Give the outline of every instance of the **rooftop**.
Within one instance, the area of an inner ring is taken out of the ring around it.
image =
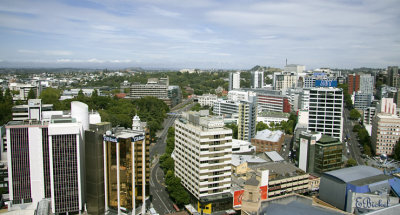
[[[340,142],[339,140],[330,136],[326,135],[323,134],[319,140],[316,142],[323,144],[330,144]]]
[[[369,166],[359,165],[361,166],[357,166],[346,168],[341,169],[327,172],[324,173],[324,175],[328,175],[336,178],[346,183],[362,179],[368,178],[374,176],[381,175],[384,173],[380,170]]]
[[[259,117],[274,117],[289,118],[290,114],[288,113],[279,112],[269,111],[264,111],[258,114]]]
[[[276,151],[272,151],[268,152],[265,152],[265,153],[268,157],[269,158],[274,162],[284,161],[284,157],[283,159]]]
[[[258,132],[257,133],[253,139],[263,140],[273,142],[278,142],[281,137],[283,134],[283,132],[279,130],[275,131],[271,131],[267,129],[263,130]]]
[[[290,194],[292,195],[287,195],[275,198],[272,198],[266,201],[262,202],[261,207],[261,214],[271,214],[290,215],[294,214],[301,215],[330,215],[347,214],[339,210],[330,208],[320,205],[315,204],[311,198],[306,197],[296,194]]]
[[[242,155],[232,154],[232,165],[235,166],[239,166],[240,164],[247,163],[266,163],[267,161],[259,157],[251,155]]]

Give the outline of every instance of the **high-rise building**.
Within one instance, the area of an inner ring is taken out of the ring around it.
[[[132,212],[140,203],[142,207],[142,214],[145,214],[145,201],[147,196],[149,196],[149,181],[150,175],[149,156],[150,136],[148,131],[140,121],[139,117],[135,116],[133,119],[132,129],[117,128],[109,132],[104,135],[104,174],[106,211],[110,209],[117,210],[119,214],[121,211]]]
[[[238,112],[239,117],[238,118],[238,139],[241,140],[245,140],[250,142],[253,137],[255,136],[256,130],[257,107],[256,101],[256,97],[252,97],[251,96],[250,101],[241,101],[239,105]]]
[[[330,87],[319,87],[310,89],[309,111],[308,130],[322,133],[333,137],[342,140],[343,116],[342,117],[343,109],[343,94],[342,89]]]
[[[229,73],[229,91],[235,89],[240,89],[240,72],[231,73],[233,72]]]
[[[306,69],[304,65],[294,64],[289,64],[285,66],[284,69],[285,72],[291,72],[300,73],[305,71]]]
[[[387,85],[394,87],[400,87],[400,77],[398,71],[398,66],[389,66],[387,70],[388,77],[387,80]]]
[[[254,88],[263,88],[264,84],[264,72],[262,71],[255,71],[251,72],[251,87]]]
[[[360,75],[356,74],[349,74],[348,77],[348,94],[351,95],[354,93],[352,92],[358,92],[360,89]]]
[[[195,205],[198,206],[206,207],[213,212],[215,211],[226,210],[232,207],[231,183],[232,136],[232,130],[224,127],[224,123],[222,118],[208,116],[207,112],[185,112],[180,119],[175,120],[175,175],[180,178],[182,184],[196,200]]]
[[[24,122],[12,121],[6,125],[8,156],[9,185],[10,201],[14,204],[31,203],[35,205],[44,198],[51,198],[51,203],[52,213],[78,213],[84,209],[84,166],[85,162],[84,157],[83,130],[87,129],[89,121],[88,106],[80,102],[71,102],[71,116],[53,116],[47,120],[40,121],[32,120]]]
[[[299,168],[306,172],[317,173],[321,173],[333,170],[340,169],[342,164],[342,149],[343,145],[337,138],[333,138],[330,136],[319,133],[313,132],[302,132],[300,135]]]
[[[104,164],[103,136],[107,131],[111,130],[111,123],[107,122],[102,122],[95,124],[89,124],[89,130],[85,130],[85,158],[86,180],[85,184],[86,186],[86,205],[88,214],[105,214],[105,205]]]
[[[394,152],[394,148],[400,138],[400,119],[397,115],[390,113],[377,113],[375,117],[373,118],[372,123],[371,141],[372,145],[372,150],[378,155],[383,154],[392,155]]]
[[[276,72],[278,73],[274,73],[273,84],[274,90],[285,90],[289,88],[293,88],[297,87],[298,83],[298,74],[293,72]]]
[[[17,105],[12,107],[12,111],[13,121],[21,121],[30,119],[33,120],[39,120],[39,122],[42,118],[42,111],[49,111],[53,110],[53,104],[43,104],[41,103],[41,99],[29,99],[27,105]]]

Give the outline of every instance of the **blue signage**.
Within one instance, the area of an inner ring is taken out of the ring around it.
[[[318,73],[316,72],[312,74],[315,76],[325,76],[325,73]]]
[[[316,80],[315,82],[315,86],[318,87],[337,87],[338,85],[337,81],[335,80]]]
[[[134,142],[138,141],[146,139],[145,138],[145,136],[143,135],[139,135],[134,137],[133,137],[131,141]]]
[[[117,137],[111,136],[104,136],[103,139],[104,141],[113,142],[117,143],[118,141]]]
[[[356,204],[355,204],[357,208],[364,208],[368,209],[373,208],[381,208],[388,207],[390,203],[390,199],[389,198],[385,201],[384,201],[381,199],[377,200],[379,201],[374,201],[369,197],[357,197],[356,200]]]

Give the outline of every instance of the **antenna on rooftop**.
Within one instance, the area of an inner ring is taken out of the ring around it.
[[[287,57],[286,59],[286,67],[287,65]]]

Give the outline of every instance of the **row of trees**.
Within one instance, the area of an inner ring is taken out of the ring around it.
[[[369,155],[367,156],[372,156],[372,152],[371,149],[372,149],[370,136],[369,135],[366,129],[362,126],[358,124],[356,124],[353,128],[353,132],[357,132],[357,134],[359,139],[359,143],[363,146],[364,150],[364,154]]]
[[[102,118],[102,121],[107,121],[112,123],[112,126],[120,126],[128,128],[132,127],[132,119],[135,114],[139,116],[141,120],[146,122],[150,130],[151,138],[154,140],[156,132],[162,128],[162,123],[169,109],[167,105],[162,101],[154,97],[145,97],[133,100],[124,99],[120,99],[116,97],[104,96],[99,96],[97,90],[92,93],[91,97],[85,96],[81,90],[76,98],[61,101],[59,100],[61,93],[60,89],[48,88],[43,90],[40,97],[42,99],[42,103],[47,104],[53,104],[55,110],[69,110],[71,101],[80,101],[88,105],[90,110],[98,110]]]
[[[171,157],[171,153],[173,152],[175,145],[174,146],[175,138],[175,129],[171,126],[168,131],[166,143],[166,151],[160,158],[160,166],[163,170],[165,175],[165,181],[170,198],[174,201],[177,205],[182,206],[189,203],[190,198],[188,193],[181,184],[181,179],[175,176],[174,169],[174,161]]]
[[[5,124],[12,119],[12,115],[13,99],[10,89],[6,89],[6,90],[3,94],[3,91],[1,87],[0,90],[0,124],[3,125]]]

